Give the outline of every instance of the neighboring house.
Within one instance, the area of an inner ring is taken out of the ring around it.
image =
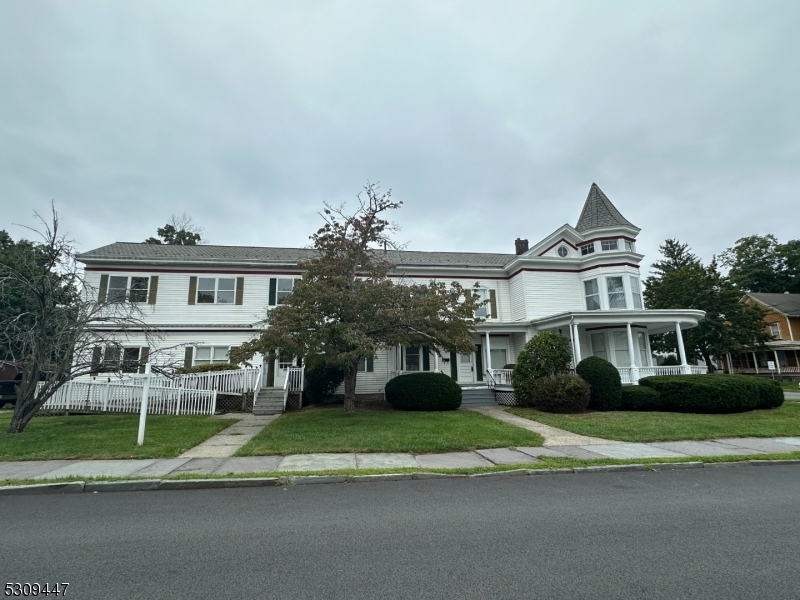
[[[766,343],[766,348],[750,348],[739,354],[724,357],[725,368],[726,372],[761,374],[770,374],[769,365],[770,360],[775,366],[774,374],[785,375],[800,375],[800,294],[778,293],[748,293],[742,298],[743,302],[756,304],[766,311],[764,322],[773,339]]]
[[[639,265],[644,256],[636,252],[636,238],[640,230],[624,218],[600,189],[593,183],[576,226],[564,225],[531,247],[525,239],[517,239],[515,254],[456,252],[389,252],[389,259],[397,264],[396,276],[418,281],[457,281],[468,288],[477,282],[481,296],[489,302],[477,313],[486,319],[474,332],[475,352],[462,355],[445,353],[441,358],[427,348],[399,347],[378,352],[373,359],[362,361],[357,384],[357,394],[379,394],[388,380],[404,372],[441,371],[464,385],[510,384],[510,371],[502,368],[514,362],[528,339],[538,331],[555,330],[571,340],[576,364],[583,356],[601,356],[617,366],[625,382],[634,383],[642,376],[669,372],[704,373],[706,368],[687,365],[680,330],[695,326],[705,315],[700,310],[646,310],[643,304]],[[141,305],[147,324],[160,330],[159,353],[145,347],[144,336],[128,335],[122,355],[105,356],[125,370],[135,370],[136,362],[152,355],[154,362],[194,365],[228,360],[228,350],[256,336],[266,311],[282,303],[303,271],[297,262],[315,255],[311,249],[221,246],[177,246],[119,242],[80,254],[88,285],[97,288],[100,300],[126,295]],[[648,335],[678,331],[683,367],[655,367]],[[296,357],[281,354],[273,364],[266,365],[265,385],[280,387]],[[254,363],[261,366],[263,358],[256,355]]]

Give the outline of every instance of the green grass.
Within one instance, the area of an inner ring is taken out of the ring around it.
[[[795,392],[800,393],[800,386],[797,381],[792,382],[788,381],[781,381],[780,383],[784,391]]]
[[[412,412],[388,410],[372,410],[360,409],[346,414],[340,407],[310,409],[295,413],[284,414],[237,452],[236,456],[267,455],[285,455],[297,453],[338,452],[396,452],[433,453],[503,447],[528,446],[541,446],[543,439],[537,434],[470,411]]]
[[[581,414],[560,414],[546,413],[526,408],[510,408],[508,412],[578,434],[614,440],[633,442],[644,442],[686,440],[700,440],[729,437],[771,437],[800,435],[800,403],[787,402],[781,408],[732,414],[695,414],[668,412],[632,412],[626,411],[592,412]]]
[[[205,440],[233,423],[231,419],[215,419],[205,416],[176,416],[158,415],[148,416],[144,444],[141,448],[136,445],[139,415],[106,414],[102,415],[43,416],[33,418],[22,434],[11,435],[6,433],[11,416],[10,412],[0,413],[0,461],[19,460],[162,458],[174,457]]]

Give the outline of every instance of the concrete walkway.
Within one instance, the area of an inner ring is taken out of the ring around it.
[[[239,416],[240,420],[235,424],[227,428],[179,456],[179,458],[220,458],[233,456],[237,450],[243,446],[280,415],[257,416],[250,414],[235,414],[223,415],[227,418]]]
[[[426,468],[456,468],[537,463],[540,457],[569,457],[585,459],[615,458],[620,459],[705,457],[729,455],[751,455],[800,452],[800,437],[776,438],[730,438],[711,441],[686,441],[647,443],[612,442],[603,444],[564,445],[560,446],[483,449],[471,452],[456,452],[440,454],[374,453],[309,454],[282,456],[232,457],[215,457],[132,460],[67,460],[0,462],[0,481],[7,479],[49,479],[68,476],[91,477],[158,477],[181,474],[224,474],[355,469]]]
[[[544,439],[543,446],[576,446],[602,444],[614,444],[619,442],[577,434],[508,413],[501,406],[483,406],[468,409],[533,432],[540,434]]]

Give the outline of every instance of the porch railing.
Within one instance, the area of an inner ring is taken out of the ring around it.
[[[637,384],[639,380],[644,377],[655,376],[688,374],[695,375],[706,374],[708,370],[706,366],[687,365],[683,366],[680,365],[676,366],[633,367],[618,367],[622,383],[625,384]]]
[[[95,412],[140,413],[144,383],[142,379],[130,379],[106,381],[91,380],[87,381],[73,380],[60,387],[50,399],[43,405],[41,410]],[[213,415],[216,408],[217,390],[194,389],[181,386],[176,380],[154,378],[149,383],[147,414],[204,414]],[[39,387],[45,384],[39,383]]]
[[[290,367],[287,370],[283,388],[284,393],[283,402],[283,410],[286,411],[287,400],[290,393],[301,393],[304,388],[304,367]],[[301,399],[300,404],[303,403]]]
[[[510,387],[512,386],[512,381],[511,377],[514,369],[487,369],[487,373],[492,379],[495,385],[495,386]]]

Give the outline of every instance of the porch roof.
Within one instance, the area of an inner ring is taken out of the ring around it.
[[[696,326],[705,316],[705,312],[701,310],[687,309],[675,309],[669,310],[660,309],[656,310],[614,310],[592,311],[568,311],[531,321],[530,325],[538,330],[546,330],[567,327],[572,323],[581,326],[624,326],[628,324],[648,327],[648,333],[653,334],[675,331],[675,323],[680,323],[682,329],[686,329]]]

